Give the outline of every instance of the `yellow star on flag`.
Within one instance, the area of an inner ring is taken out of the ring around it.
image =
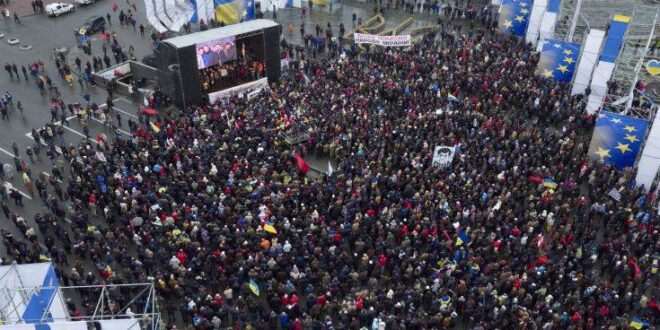
[[[568,71],[568,67],[563,65],[560,65],[555,69],[563,73],[566,73]]]
[[[615,148],[621,151],[621,153],[625,154],[627,152],[631,151],[630,147],[629,149],[629,144],[626,144],[618,143],[616,147]]]
[[[524,21],[524,17],[522,16],[516,16],[514,20],[519,21],[517,22],[522,22]]]
[[[634,143],[640,140],[634,135],[630,135],[626,134],[626,137],[625,135],[624,139],[630,141],[628,142]]]
[[[565,57],[564,59],[564,63],[565,62],[569,64],[572,64],[574,61],[574,59],[570,57]]]
[[[594,153],[597,155],[603,160],[606,158],[611,157],[609,149],[605,149],[601,147],[598,147],[596,152]]]
[[[553,77],[552,76],[552,71],[545,69],[544,68],[543,76],[547,78]]]
[[[507,29],[512,27],[512,22],[509,20],[505,20],[505,22],[503,24],[504,27],[507,28]]]
[[[564,52],[564,54],[568,55],[572,55],[573,53],[573,51],[569,49],[565,49]]]
[[[520,11],[520,13],[524,14],[528,14],[529,12],[529,10],[525,8],[522,8]]]
[[[626,126],[624,129],[629,132],[631,133],[636,131],[636,128],[633,126]]]

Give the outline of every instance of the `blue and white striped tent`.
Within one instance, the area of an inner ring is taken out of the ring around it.
[[[25,323],[39,323],[56,319],[64,319],[67,315],[65,304],[58,290],[60,284],[54,269],[51,263],[36,263],[30,264],[0,266],[0,291],[5,291],[0,296],[0,312],[5,324],[14,322]]]
[[[71,320],[54,266],[50,263],[34,263],[32,264],[16,264],[0,266],[0,330],[88,330],[88,322]],[[140,318],[119,318],[115,319],[104,319],[94,321],[104,330],[140,330]]]

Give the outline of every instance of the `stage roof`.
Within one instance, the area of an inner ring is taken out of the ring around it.
[[[257,19],[226,26],[176,37],[167,39],[163,41],[177,48],[182,48],[205,42],[233,36],[265,29],[279,25],[279,24],[271,20],[265,19]]]

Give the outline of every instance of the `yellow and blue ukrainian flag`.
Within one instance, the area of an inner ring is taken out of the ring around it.
[[[233,24],[248,20],[255,18],[255,13],[254,0],[215,0],[215,18],[217,22],[224,22],[224,24]]]
[[[539,62],[537,68],[536,73],[546,78],[550,78],[560,82],[570,82],[572,79],[577,66],[578,58],[580,50],[580,44],[557,40],[550,39],[545,41],[541,53]]]
[[[521,37],[525,37],[528,26],[533,3],[533,0],[503,0],[500,9],[498,26],[501,32],[510,34]]]
[[[601,111],[598,117],[589,149],[588,153],[591,158],[613,166],[620,169],[633,166],[641,149],[643,141],[645,140],[648,127],[648,122],[645,120],[624,115],[609,112]]]

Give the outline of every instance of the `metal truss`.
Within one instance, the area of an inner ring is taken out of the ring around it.
[[[135,321],[129,329],[134,330],[160,330],[160,313],[157,301],[156,291],[153,283],[137,283],[135,284],[117,284],[58,287],[30,287],[0,288],[0,298],[8,302],[4,306],[0,306],[0,324],[6,325],[27,323],[38,324],[45,324],[55,322],[78,322],[83,321],[89,324],[99,321],[115,319],[131,319]],[[18,306],[25,306],[33,294],[43,289],[52,289],[56,291],[40,319],[22,319]],[[94,311],[90,314],[73,317],[68,314],[65,297],[71,297],[84,292],[94,291],[93,295],[97,295]],[[138,291],[128,302],[122,305],[118,305],[109,292],[122,288],[130,288]],[[48,312],[53,304],[61,304],[66,312],[66,317],[55,317]],[[59,296],[63,301],[53,301]]]
[[[626,1],[616,0],[563,0],[555,35],[559,38],[581,43],[585,40],[590,28],[594,28],[606,30],[614,15],[620,14],[632,17],[625,36],[623,46],[617,60],[614,72],[610,80],[616,82],[618,88],[606,99],[606,104],[611,110],[624,112],[628,114],[645,118],[654,113],[650,108],[656,108],[660,101],[657,96],[640,94],[635,89],[637,81],[641,80],[647,82],[658,78],[653,78],[643,69],[643,65],[650,59],[659,58],[649,51],[649,46],[660,38],[660,25],[658,21],[659,7],[660,0],[630,0]],[[646,109],[634,109],[630,106],[633,100],[646,105]],[[574,15],[579,19],[573,20]]]

